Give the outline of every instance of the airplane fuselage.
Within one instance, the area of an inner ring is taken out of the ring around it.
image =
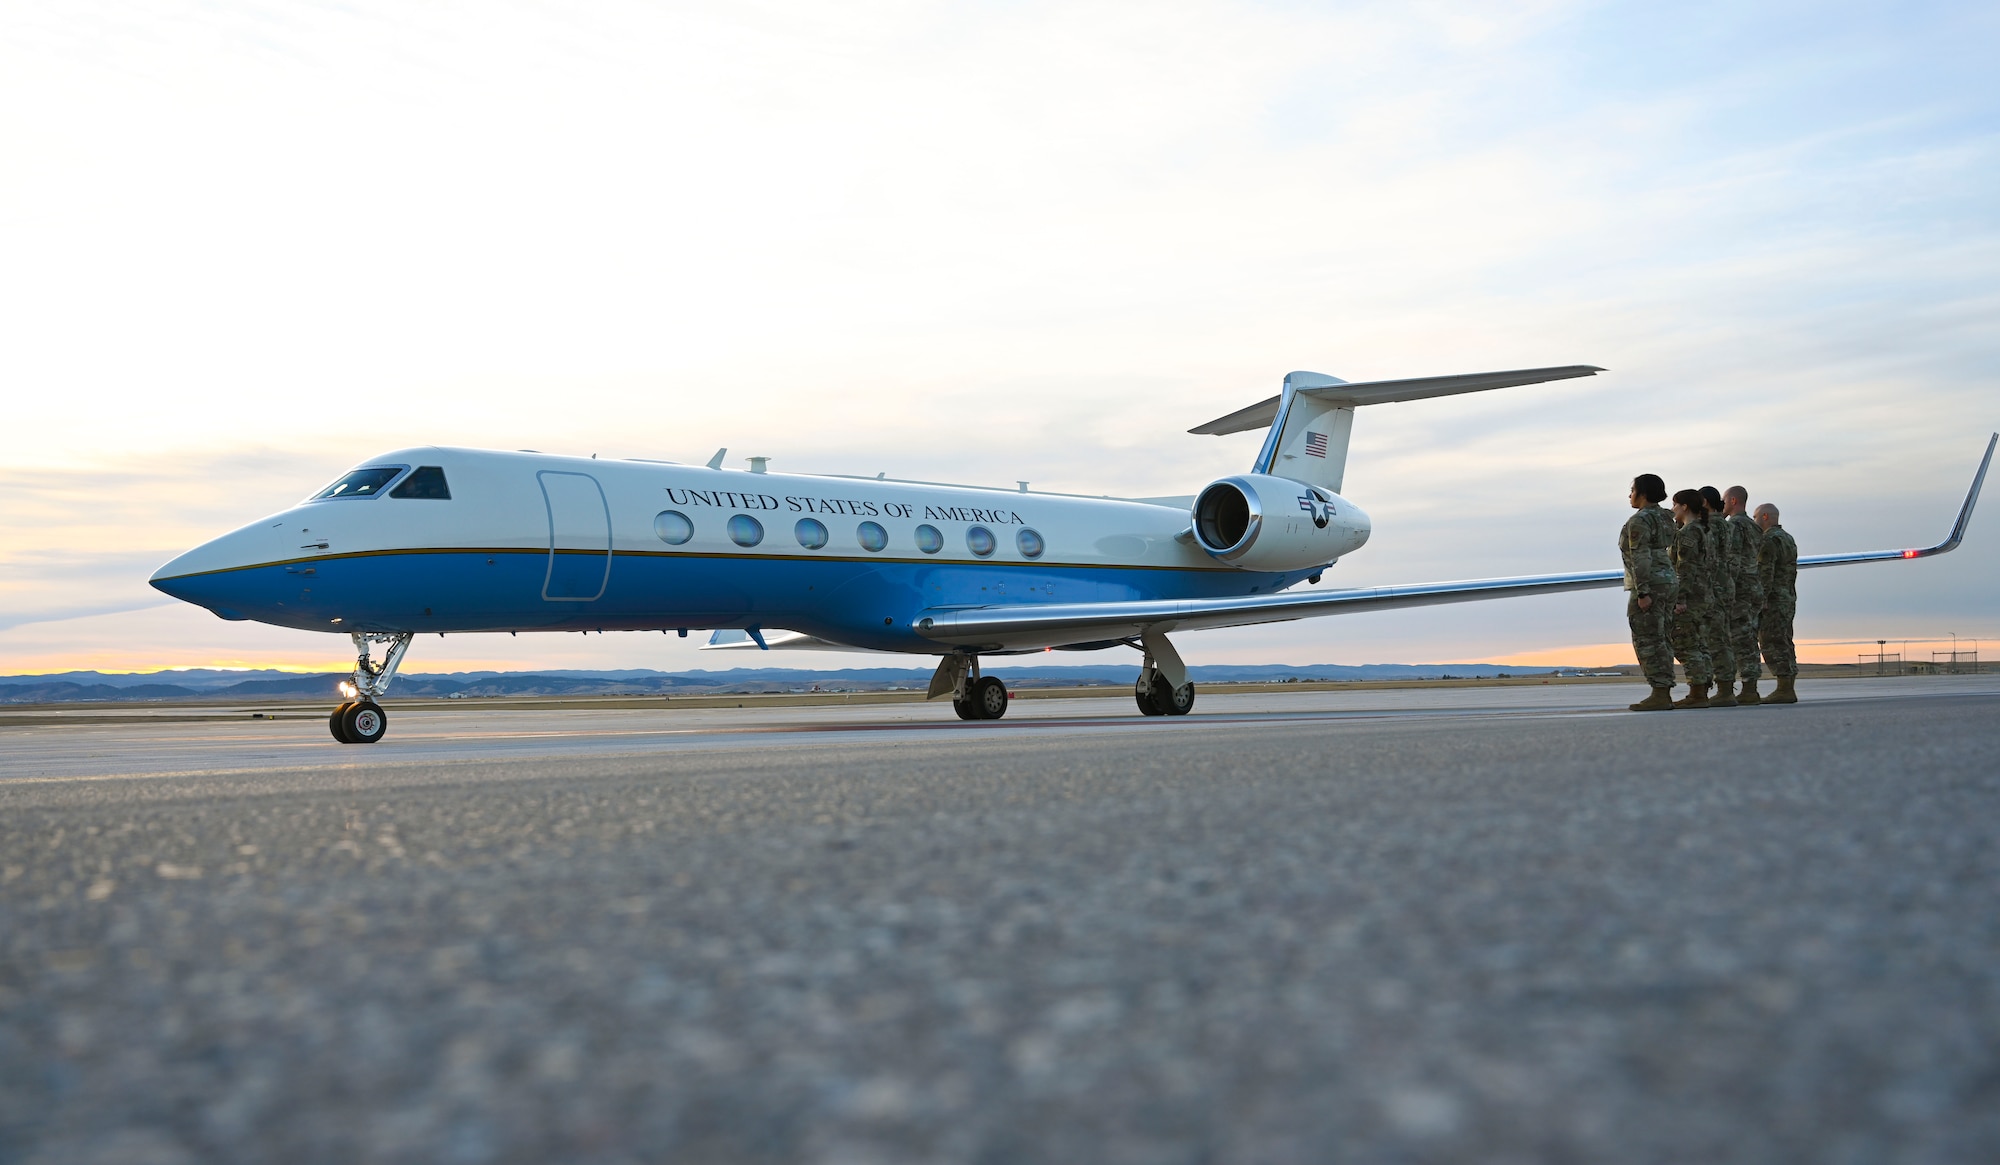
[[[387,453],[360,466],[396,470],[362,495],[313,498],[200,546],[160,568],[153,585],[222,616],[317,631],[419,633],[782,628],[861,649],[938,654],[946,649],[912,629],[920,612],[952,608],[1269,595],[1316,573],[1323,562],[1280,573],[1244,570],[1221,563],[1190,539],[1187,508],[1136,501],[862,478],[765,473],[655,462],[562,457],[536,453],[421,447]],[[1277,529],[1318,520],[1327,562],[1367,541],[1367,516],[1341,498],[1332,529],[1312,504],[1264,519]],[[397,496],[422,466],[440,469],[450,497]]]

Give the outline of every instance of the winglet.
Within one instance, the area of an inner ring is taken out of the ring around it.
[[[1903,552],[1905,558],[1920,558],[1948,552],[1957,548],[1962,541],[1995,452],[1996,444],[2000,444],[2000,432],[1989,435],[1989,442],[1961,509],[1950,533],[1945,540],[1932,547]]]
[[[1821,555],[1798,558],[1799,568],[1818,567],[1879,560],[1910,560],[1934,556],[1955,550],[1962,542],[1996,448],[2000,443],[2000,433],[1990,434],[1984,455],[1950,533],[1944,540],[1933,546],[1921,548]]]

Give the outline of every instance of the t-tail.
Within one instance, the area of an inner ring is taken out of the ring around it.
[[[1322,374],[1296,370],[1285,377],[1281,394],[1188,430],[1200,435],[1224,435],[1270,426],[1251,472],[1290,479],[1338,494],[1342,486],[1355,409],[1361,406],[1431,398],[1595,375],[1602,367],[1577,365],[1463,375],[1350,383]]]

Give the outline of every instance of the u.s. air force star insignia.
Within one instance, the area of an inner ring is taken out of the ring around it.
[[[1316,528],[1324,529],[1335,511],[1330,499],[1316,490],[1310,490],[1299,498],[1299,506],[1301,510],[1309,513]]]

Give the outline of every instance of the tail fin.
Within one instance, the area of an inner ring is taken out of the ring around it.
[[[1421,399],[1593,375],[1603,368],[1580,365],[1463,375],[1351,383],[1313,372],[1294,372],[1286,376],[1281,394],[1189,430],[1193,434],[1224,435],[1267,426],[1271,428],[1251,472],[1273,474],[1340,493],[1355,407]]]

